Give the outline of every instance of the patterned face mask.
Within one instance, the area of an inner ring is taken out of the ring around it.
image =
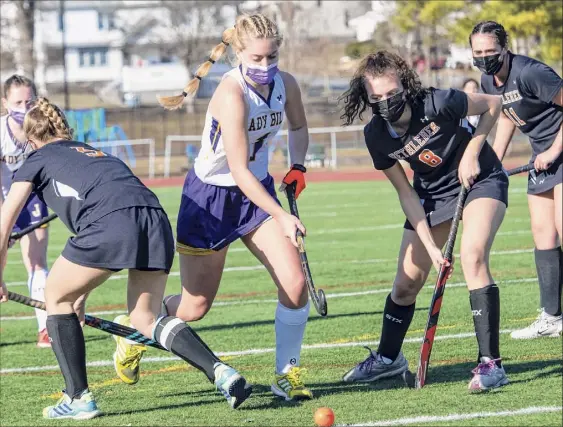
[[[379,115],[385,120],[389,122],[394,122],[398,120],[401,116],[405,108],[406,104],[406,99],[403,97],[404,91],[401,91],[384,100],[371,103],[372,111],[374,115]]]

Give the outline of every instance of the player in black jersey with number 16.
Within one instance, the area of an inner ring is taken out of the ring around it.
[[[72,132],[61,110],[42,97],[26,113],[23,127],[26,138],[34,149],[15,174],[10,191],[1,209],[0,238],[0,267],[6,255],[9,233],[32,190],[52,209],[75,236],[69,238],[63,252],[53,265],[46,284],[47,329],[66,384],[65,394],[57,404],[44,409],[43,416],[49,419],[91,419],[100,413],[87,384],[84,335],[73,305],[78,298],[99,286],[115,271],[128,268],[128,307],[132,324],[143,334],[159,342],[162,346],[199,369],[218,387],[233,407],[238,406],[250,393],[245,381],[233,368],[222,363],[183,320],[170,316],[158,316],[167,278],[174,259],[174,238],[168,218],[157,198],[131,171],[122,161],[81,142],[72,141]],[[0,288],[0,301],[6,301],[6,290],[3,282]]]
[[[563,136],[562,132],[563,112],[563,97],[562,80],[552,68],[532,58],[514,54],[507,49],[508,36],[502,25],[492,20],[476,24],[469,38],[475,65],[482,71],[481,84],[483,92],[502,96],[502,110],[493,147],[498,156],[502,160],[516,128],[528,136],[532,147],[532,161],[535,167],[528,175],[528,202],[531,219],[532,232],[535,245],[535,259],[540,290],[541,309],[538,318],[530,326],[512,333],[512,338],[527,339],[545,336],[557,337],[561,334],[563,323],[562,318],[563,258],[561,247],[563,236],[563,200],[562,196],[563,166]]]
[[[391,294],[386,299],[380,345],[377,352],[371,352],[368,358],[344,375],[345,382],[373,381],[403,373],[409,366],[400,350],[415,310],[415,299],[423,286],[433,265],[438,270],[445,260],[440,249],[446,242],[461,185],[470,188],[463,213],[464,226],[461,241],[461,262],[468,287],[479,351],[479,362],[469,386],[470,391],[488,390],[507,384],[508,380],[500,362],[499,339],[500,306],[499,291],[489,271],[489,254],[496,233],[504,217],[507,202],[508,180],[500,162],[485,139],[500,113],[500,98],[481,94],[468,94],[454,89],[444,90],[423,87],[416,73],[397,55],[384,51],[367,56],[361,63],[345,96],[346,103],[342,117],[349,125],[371,105],[374,115],[364,131],[366,143],[376,169],[383,170],[397,191],[401,205],[407,217],[399,256],[398,269]],[[414,189],[409,182],[399,160],[408,162],[414,172]],[[480,115],[478,127],[474,128],[465,120],[468,115]]]

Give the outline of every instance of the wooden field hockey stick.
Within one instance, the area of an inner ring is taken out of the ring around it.
[[[301,231],[298,228],[297,233],[298,251],[305,279],[311,299],[318,313],[323,317],[327,315],[327,304],[325,295],[323,290],[320,289],[316,292],[312,278],[306,253],[304,243],[304,237]],[[296,183],[287,186],[285,190],[289,205],[291,214],[298,218],[299,217],[295,195],[296,189]]]
[[[511,169],[507,171],[508,176],[512,176],[513,175],[531,171],[531,170],[535,169],[533,163],[530,163],[525,165]]]
[[[415,388],[420,389],[425,385],[431,352],[438,323],[439,315],[448,274],[451,267],[447,267],[443,264],[440,269],[437,281],[434,289],[423,341],[421,346],[418,367],[415,382]],[[458,227],[462,215],[463,209],[468,192],[463,184],[458,197],[454,215],[450,229],[445,252],[444,257],[451,266]]]
[[[44,218],[38,222],[33,224],[18,232],[15,232],[10,235],[10,240],[17,240],[48,223],[54,219],[59,218],[57,214],[53,213]]]
[[[125,326],[103,319],[86,314],[85,317],[85,321],[86,325],[123,338],[142,344],[162,350],[167,351],[165,348],[155,341],[148,338],[135,329]],[[46,310],[45,303],[10,291],[8,291],[8,299],[11,301],[42,310]]]

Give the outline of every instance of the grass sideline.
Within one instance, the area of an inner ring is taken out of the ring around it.
[[[89,383],[105,416],[89,421],[87,425],[163,425],[312,426],[314,409],[327,405],[335,411],[337,424],[411,423],[415,425],[501,425],[550,426],[561,425],[562,379],[562,357],[561,338],[514,342],[505,331],[501,336],[501,349],[511,384],[499,392],[477,396],[468,394],[466,389],[477,354],[468,298],[458,261],[451,283],[460,285],[447,287],[426,387],[421,391],[405,389],[400,378],[374,384],[350,385],[340,382],[343,373],[367,356],[362,344],[377,346],[386,294],[393,280],[404,218],[394,191],[388,182],[361,182],[311,183],[299,200],[300,215],[308,229],[307,250],[316,286],[327,291],[329,316],[321,319],[312,309],[300,364],[308,369],[307,382],[317,397],[311,402],[287,403],[274,398],[268,388],[273,376],[275,342],[273,327],[276,292],[270,277],[239,241],[231,247],[217,303],[204,320],[191,324],[216,352],[226,353],[225,358],[254,384],[254,394],[238,411],[232,411],[201,373],[178,360],[158,360],[172,355],[151,349],[146,353],[141,382],[130,387],[117,380],[110,362],[115,342],[105,333],[86,327],[88,363],[97,364],[88,368]],[[528,325],[536,316],[538,293],[525,191],[526,177],[515,177],[511,179],[509,210],[493,248],[490,267],[501,288],[502,329],[507,331]],[[59,371],[51,368],[32,372],[9,372],[0,374],[0,425],[77,425],[78,421],[50,422],[41,418],[41,408],[54,403],[64,385]],[[17,370],[57,365],[52,351],[35,349],[36,325],[32,310],[12,302],[0,305],[0,369]],[[403,349],[413,371],[415,367],[436,274],[432,275],[417,302],[417,310]],[[88,312],[124,310],[125,304],[125,279],[116,278],[94,291],[88,301]],[[11,249],[5,279],[14,291],[25,294],[26,274],[17,249]],[[174,225],[180,200],[181,188],[155,188]],[[57,220],[51,226],[49,257],[50,264],[59,254],[69,234]],[[177,260],[166,291],[178,292],[180,285]],[[115,314],[99,315],[112,320]]]

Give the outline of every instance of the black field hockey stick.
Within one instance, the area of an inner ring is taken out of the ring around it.
[[[443,264],[440,269],[437,281],[434,289],[423,340],[421,347],[419,360],[415,382],[415,387],[420,390],[425,384],[431,353],[436,331],[448,274],[451,267],[447,267]],[[468,192],[468,190],[462,185],[458,198],[446,245],[444,258],[451,266],[458,227],[462,215],[463,209]]]
[[[18,232],[15,232],[10,235],[10,240],[17,240],[48,223],[53,220],[59,216],[57,214],[53,213],[44,218],[38,222],[33,224]]]
[[[316,292],[312,278],[305,249],[304,241],[304,237],[301,231],[298,228],[296,239],[297,237],[298,250],[303,271],[311,299],[318,313],[323,317],[327,315],[327,304],[325,295],[323,290],[320,289]],[[296,191],[296,182],[290,185],[287,185],[285,190],[289,205],[291,214],[298,218],[299,217],[295,195]]]
[[[162,350],[168,351],[158,343],[146,337],[135,329],[86,314],[85,317],[85,321],[86,325],[123,338],[142,344]],[[42,310],[46,310],[45,303],[10,291],[8,291],[8,299],[11,301]]]
[[[511,169],[507,171],[508,176],[513,176],[511,175],[519,174],[524,172],[528,172],[534,169],[534,164],[532,163],[531,163],[515,168]]]

